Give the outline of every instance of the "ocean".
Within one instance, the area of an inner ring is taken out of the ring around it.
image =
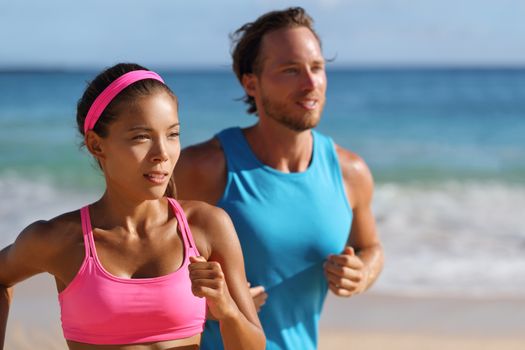
[[[525,226],[523,222],[525,211],[525,69],[339,69],[328,70],[327,104],[319,130],[332,136],[337,143],[359,154],[371,168],[376,182],[374,209],[386,257],[384,270],[372,293],[405,296],[464,296],[478,298],[517,298],[525,294]],[[25,226],[38,219],[48,219],[62,212],[76,209],[102,195],[103,178],[86,151],[81,148],[75,121],[76,103],[87,83],[97,72],[35,72],[0,72],[0,247],[10,244]],[[181,139],[183,146],[206,140],[223,128],[235,125],[248,126],[257,120],[245,113],[245,106],[239,99],[244,95],[233,74],[225,70],[175,71],[160,72],[180,98]]]

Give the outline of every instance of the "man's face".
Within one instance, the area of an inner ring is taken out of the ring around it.
[[[278,29],[263,36],[260,53],[260,71],[256,74],[250,74],[245,81],[244,87],[249,95],[254,97],[257,107],[259,118],[270,118],[295,131],[302,131],[315,127],[319,122],[325,101],[326,84],[325,64],[319,44],[313,33],[306,27]]]

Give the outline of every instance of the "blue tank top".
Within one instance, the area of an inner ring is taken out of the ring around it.
[[[252,286],[264,285],[269,297],[259,314],[267,339],[267,350],[295,349],[308,350],[317,348],[319,318],[328,289],[327,282],[323,272],[323,264],[329,254],[338,254],[343,250],[351,228],[352,210],[345,195],[339,163],[334,144],[330,138],[313,130],[313,153],[311,162],[306,171],[297,173],[284,173],[263,164],[256,158],[240,128],[229,128],[216,135],[223,148],[227,167],[227,181],[224,193],[217,205],[229,214],[234,224],[242,247],[247,277]],[[218,322],[208,320],[203,335],[201,349],[206,350],[223,349]]]

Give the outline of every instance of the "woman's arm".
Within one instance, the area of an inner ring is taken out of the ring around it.
[[[48,224],[44,222],[37,222],[27,227],[18,237],[14,243],[6,247],[0,251],[0,349],[3,349],[4,345],[9,309],[12,297],[12,286],[21,281],[33,275],[43,272],[42,266],[50,251],[47,246],[45,239],[47,236]]]
[[[203,257],[191,258],[190,275],[192,282],[192,290],[196,296],[206,297],[209,311],[219,322],[225,350],[240,350],[245,349],[256,350],[265,348],[265,338],[248,286],[245,275],[244,264],[241,248],[238,238],[230,218],[222,209],[203,204],[205,210],[200,214],[201,222],[205,221],[205,225],[198,225],[203,231],[202,237],[207,241],[208,250],[205,255],[209,255],[207,260]]]
[[[5,332],[7,324],[7,320],[8,316],[10,303],[12,296],[12,289],[4,287],[5,286],[0,286],[0,349],[3,349],[4,345],[5,337]]]

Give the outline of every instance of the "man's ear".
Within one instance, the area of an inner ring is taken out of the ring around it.
[[[242,77],[242,85],[245,91],[248,96],[254,97],[256,91],[257,83],[257,77],[254,73],[250,73],[248,74],[244,74]]]
[[[93,131],[89,130],[85,136],[85,140],[84,140],[86,147],[91,154],[98,160],[103,159],[105,156],[103,151],[102,142],[102,138]]]

